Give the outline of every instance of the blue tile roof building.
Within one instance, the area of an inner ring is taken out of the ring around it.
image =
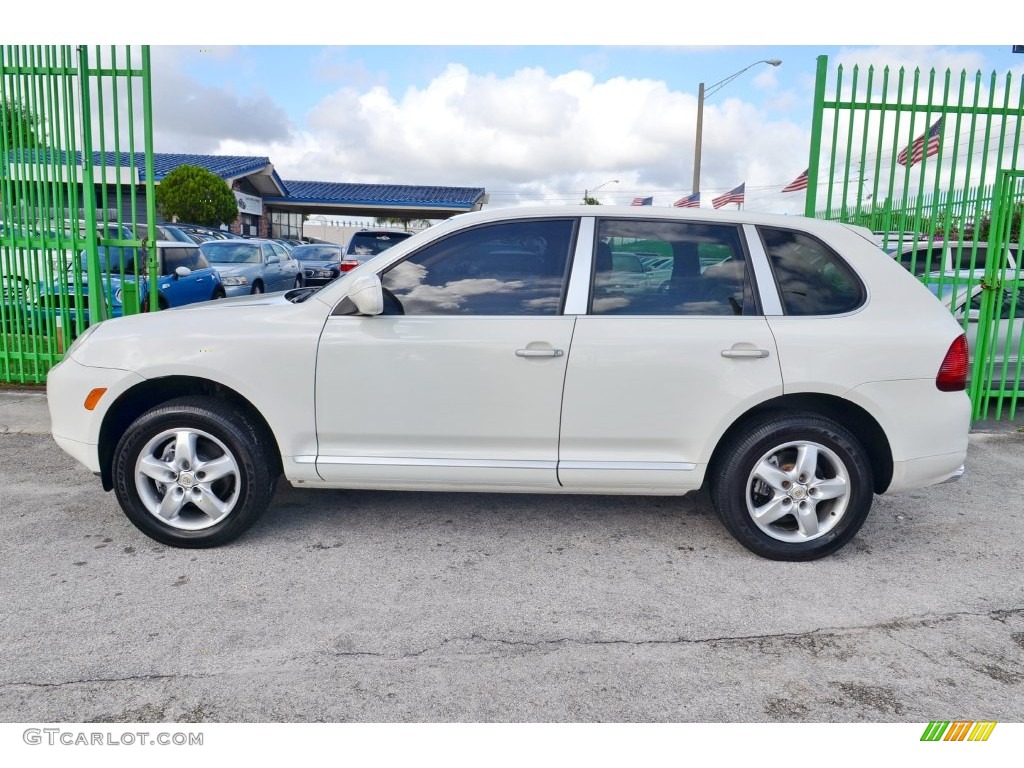
[[[454,214],[480,208],[486,201],[486,193],[483,187],[407,185],[282,180],[268,157],[177,153],[153,153],[153,180],[158,183],[170,172],[183,164],[203,167],[230,183],[244,179],[269,207],[282,210],[358,216],[401,216],[411,218],[445,218]],[[144,153],[93,152],[92,159],[98,180],[104,177],[101,168],[110,173],[119,167],[122,172],[133,170],[136,183],[144,183],[147,179]],[[81,152],[70,153],[45,149],[15,149],[10,152],[10,162],[18,164],[31,163],[45,165],[81,165]]]

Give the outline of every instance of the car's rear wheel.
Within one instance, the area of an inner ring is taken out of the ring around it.
[[[226,293],[225,289],[221,286],[217,286],[214,291],[211,300],[216,300],[226,298]]]
[[[821,558],[841,548],[858,532],[867,517],[873,498],[873,474],[864,448],[852,433],[831,419],[811,414],[776,415],[754,422],[731,439],[710,475],[711,495],[717,511],[727,529],[744,547],[768,559],[799,561]]]
[[[201,396],[174,399],[140,416],[126,429],[115,450],[113,460],[114,489],[123,510],[133,524],[153,539],[172,546],[190,548],[213,547],[230,542],[247,530],[265,510],[274,492],[277,476],[272,438],[246,414],[225,402]]]

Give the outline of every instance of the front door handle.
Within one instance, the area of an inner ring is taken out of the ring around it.
[[[515,350],[516,356],[526,358],[551,357],[561,357],[564,353],[562,349],[544,348],[527,348]]]
[[[721,351],[721,356],[727,358],[765,358],[769,356],[768,350],[760,349],[729,349]]]

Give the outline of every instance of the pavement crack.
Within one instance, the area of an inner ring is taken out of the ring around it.
[[[168,674],[166,675],[139,675],[114,678],[92,678],[55,682],[15,681],[0,683],[0,688],[21,687],[46,688],[59,688],[67,686],[79,685],[144,681],[152,681],[182,679],[193,679],[209,677],[208,675]]]
[[[879,630],[885,631],[903,644],[929,658],[927,653],[893,636],[896,631],[931,626],[964,618],[980,618],[985,617],[1005,623],[1007,618],[1024,615],[1024,607],[976,612],[953,612],[945,614],[916,616],[869,624],[844,627],[822,627],[796,632],[786,632],[750,635],[728,635],[693,638],[677,637],[673,638],[632,640],[621,638],[593,639],[562,637],[531,640],[517,640],[489,637],[476,633],[465,636],[445,639],[440,642],[421,649],[395,655],[365,652],[345,654],[386,657],[392,660],[414,658],[440,650],[449,645],[457,643],[478,643],[534,649],[571,645],[582,646],[659,646],[762,643],[776,641],[798,641],[802,639],[815,637],[819,638]]]

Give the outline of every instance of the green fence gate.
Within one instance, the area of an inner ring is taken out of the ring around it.
[[[4,46],[0,48],[0,287],[0,382],[43,383],[49,368],[59,361],[72,338],[89,324],[114,314],[156,309],[155,253],[145,245],[155,241],[155,209],[151,115],[150,62],[148,47]],[[150,296],[139,297],[137,275],[149,273]]]
[[[818,58],[805,215],[867,226],[875,232],[879,243],[943,300],[967,331],[972,360],[969,388],[976,418],[1014,418],[1018,399],[1023,393],[1021,380],[1021,326],[1024,315],[1024,295],[1020,295],[1021,213],[1024,208],[1022,122],[1024,118],[1024,76],[942,73],[839,66],[830,73],[827,56]]]

